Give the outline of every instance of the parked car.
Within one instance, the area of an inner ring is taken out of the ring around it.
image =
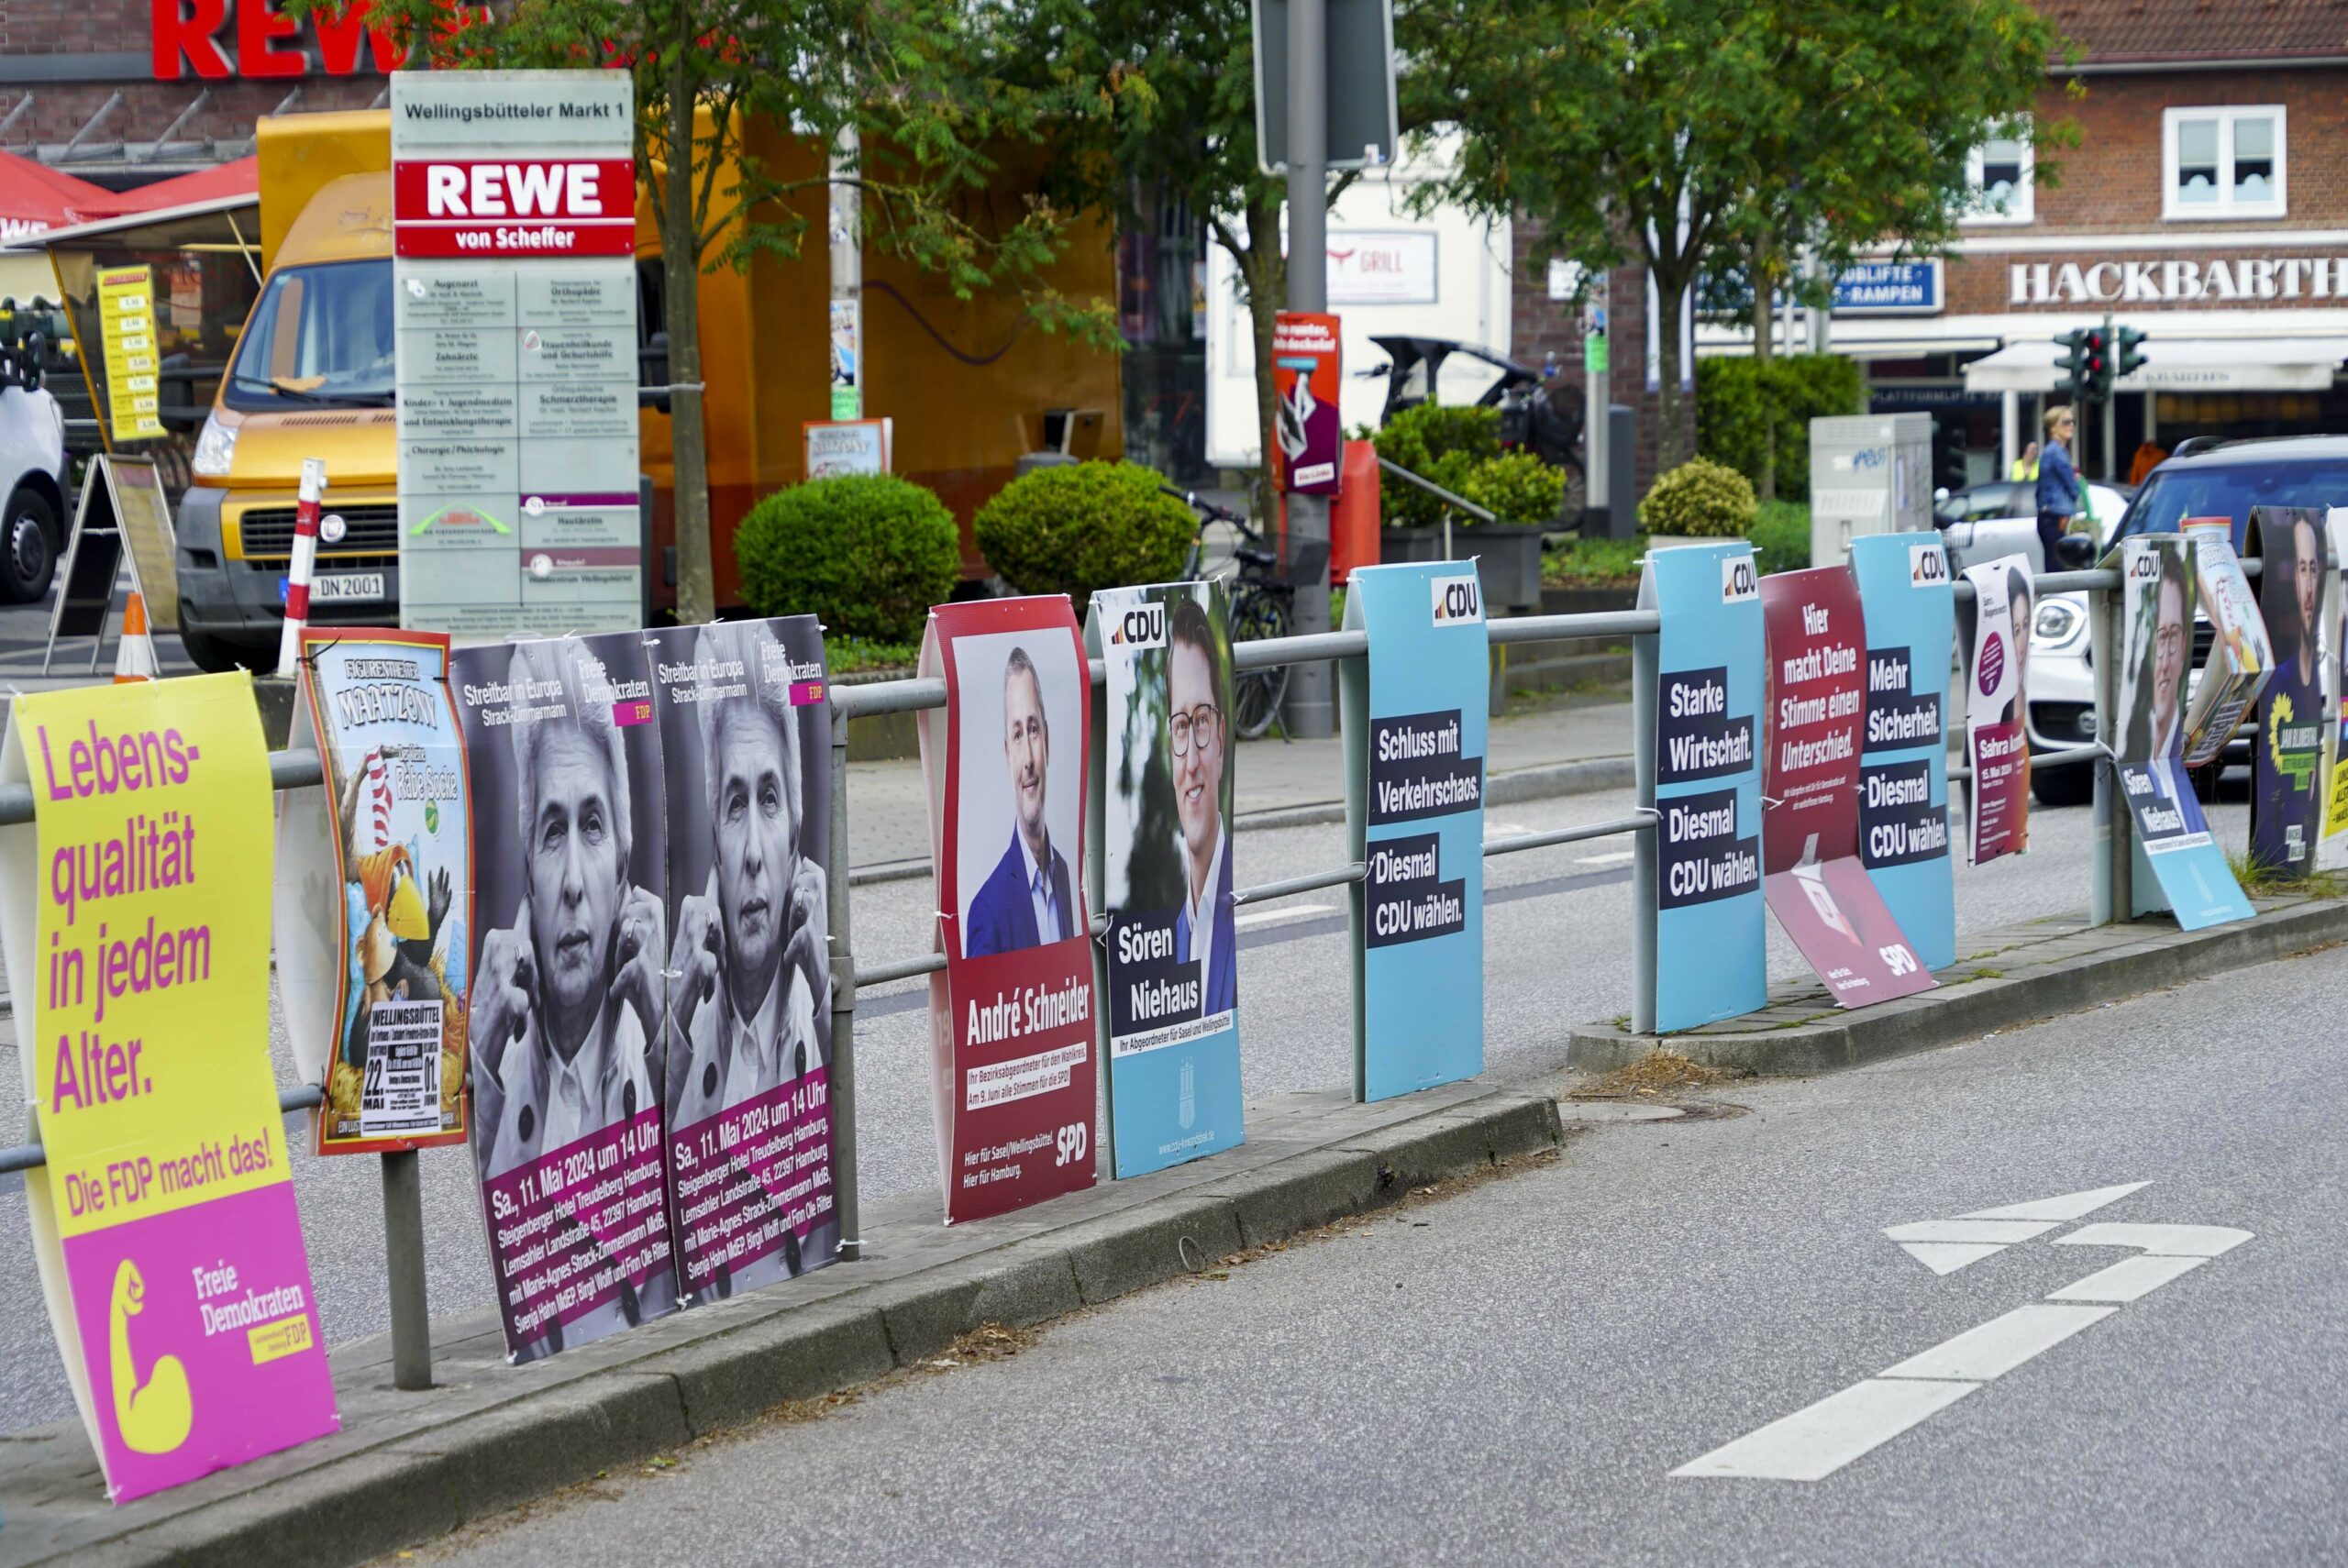
[[[2348,436],[2324,435],[2188,444],[2150,473],[2106,540],[2179,531],[2186,517],[2230,517],[2236,549],[2243,547],[2253,506],[2328,506],[2348,503]],[[2033,752],[2081,745],[2096,740],[2086,594],[2053,594],[2043,597],[2036,613],[2029,657],[2026,725]],[[2094,768],[2077,767],[2033,772],[2033,794],[2050,805],[2080,804],[2091,797]],[[2192,667],[2198,669],[2208,652],[2211,635],[2207,620],[2197,617]],[[2240,762],[2247,753],[2246,743],[2237,740],[2229,746],[2222,762]]]
[[[1936,523],[1950,555],[1952,569],[1957,570],[2018,553],[2038,559],[2039,547],[2035,513],[1995,513],[1953,522],[1940,519],[1936,512]],[[2090,514],[2097,525],[2093,537],[2099,544],[2110,539],[2129,502],[2118,489],[2091,483],[2085,493]],[[2047,569],[2089,564],[2100,549],[2096,547],[2080,561],[2046,563]],[[2028,505],[2032,498],[2027,486],[2020,486],[2021,502]]]
[[[39,601],[48,591],[62,546],[68,513],[63,413],[56,398],[32,375],[29,387],[12,355],[6,367],[0,367],[0,497],[5,497],[5,510],[0,510],[0,602],[21,603]]]

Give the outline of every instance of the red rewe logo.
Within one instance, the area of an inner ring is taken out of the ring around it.
[[[629,255],[634,248],[635,177],[629,160],[399,160],[393,172],[397,254],[407,257]]]

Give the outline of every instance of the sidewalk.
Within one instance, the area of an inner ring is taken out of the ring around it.
[[[1632,786],[1631,702],[1610,693],[1591,698],[1567,697],[1539,710],[1491,721],[1486,767],[1489,805]],[[927,875],[930,848],[926,790],[917,757],[849,764],[849,819],[854,855],[850,879],[858,884]],[[1275,735],[1242,744],[1235,756],[1236,821],[1240,827],[1283,826],[1343,820],[1345,761],[1341,738],[1286,742]]]

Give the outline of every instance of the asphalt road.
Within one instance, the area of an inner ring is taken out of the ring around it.
[[[2335,999],[2348,982],[2348,950],[2334,950],[1843,1075],[1729,1086],[1741,1115],[1596,1127],[1550,1163],[1050,1325],[1013,1357],[913,1373],[811,1419],[770,1423],[581,1489],[413,1555],[477,1568],[566,1561],[935,1563],[1043,1562],[2181,1564],[2336,1562],[2348,1556],[2347,1271]],[[1896,1435],[1861,1414],[1746,1446],[1767,1466],[1817,1456],[1822,1433],[1863,1449],[1814,1480],[1674,1474],[1676,1470],[1855,1386],[1945,1407]],[[2071,1221],[2003,1224],[2023,1236],[1944,1276],[1907,1253],[1886,1229],[2140,1182]],[[1609,900],[1587,894],[1532,903],[1564,987],[1578,970],[1569,934]],[[2177,1276],[2128,1302],[2104,1272],[2146,1245],[2222,1253],[2130,1265]],[[1537,958],[1521,932],[1494,964],[1515,978]],[[2091,1275],[2102,1306],[2048,1304]],[[2220,1228],[2089,1233],[2094,1224]]]
[[[1572,1023],[1624,1013],[1630,1006],[1628,840],[1618,837],[1488,859],[1487,1072],[1501,1082],[1526,1079],[1556,1069]],[[1244,911],[1241,1009],[1246,1090],[1252,1095],[1346,1084],[1352,1075],[1342,890],[1301,896]],[[936,1186],[924,981],[863,992],[858,1030],[860,1175],[868,1197]],[[338,1343],[386,1328],[379,1180],[375,1161],[296,1159],[296,1188],[327,1342]],[[0,1179],[0,1431],[65,1417],[71,1402],[29,1258],[21,1180]],[[1977,930],[2032,916],[2085,909],[2089,893],[2087,811],[2039,812],[2030,855],[1956,873],[1960,929]],[[493,1301],[472,1165],[462,1150],[444,1150],[423,1158],[430,1297],[436,1316],[481,1309]],[[931,888],[925,879],[857,888],[851,911],[857,953],[867,965],[912,956],[927,949]],[[1343,828],[1328,826],[1242,833],[1235,841],[1235,881],[1246,887],[1333,867],[1343,860]],[[1495,835],[1622,817],[1632,806],[1626,790],[1495,808],[1487,827]],[[0,1127],[22,1127],[22,1078],[12,1027],[0,1032]],[[1772,928],[1771,974],[1800,973],[1799,955]],[[2219,831],[2240,839],[2243,807],[2217,808]],[[282,1032],[271,1043],[282,1083],[294,1082]],[[289,1145],[306,1146],[306,1117],[287,1119]]]

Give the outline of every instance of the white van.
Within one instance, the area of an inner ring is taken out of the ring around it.
[[[37,384],[29,389],[15,375],[0,373],[0,497],[5,497],[5,508],[0,510],[0,602],[21,603],[39,601],[49,590],[62,546],[69,511],[65,489],[64,414],[53,395]]]

